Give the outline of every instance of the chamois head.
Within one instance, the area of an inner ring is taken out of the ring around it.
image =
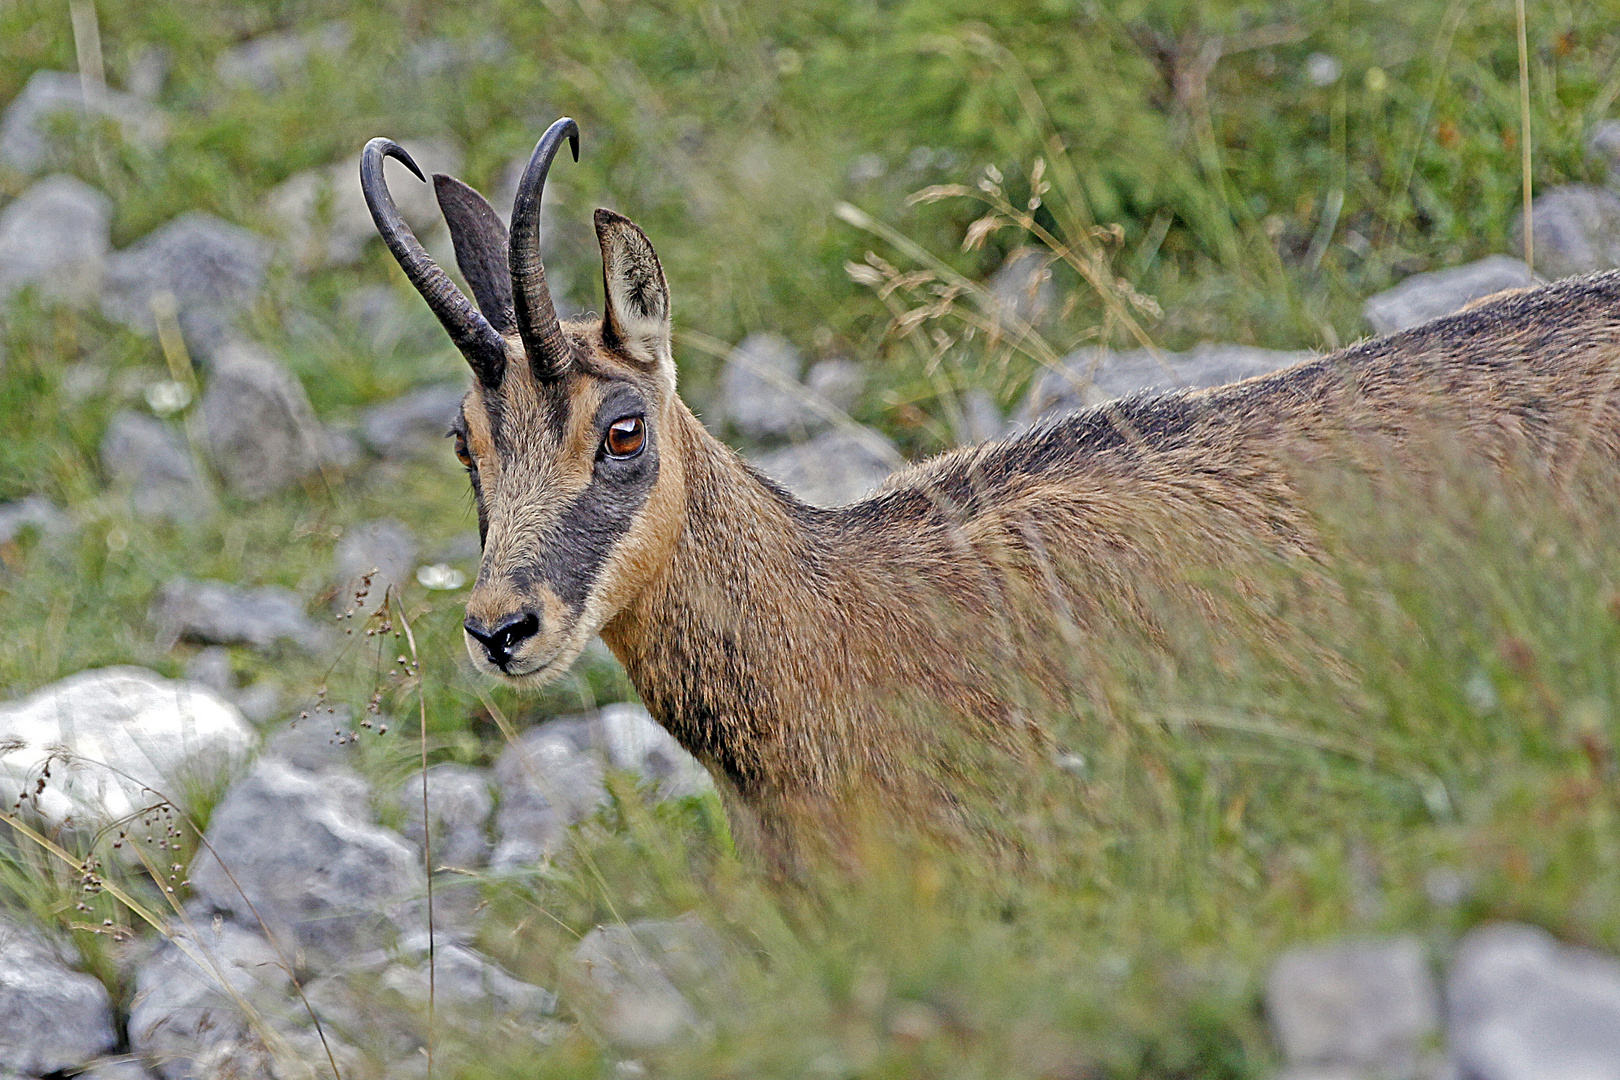
[[[605,299],[603,318],[561,324],[548,290],[539,253],[539,210],[545,177],[565,138],[578,158],[578,127],[572,119],[556,121],[539,141],[518,186],[509,233],[487,201],[461,181],[436,173],[432,181],[453,240],[457,262],[476,299],[476,308],[422,248],[394,206],[383,177],[384,158],[394,157],[426,181],[405,150],[385,138],[368,142],[360,162],[363,190],[382,238],[471,366],[475,378],[451,433],[476,498],[483,554],[464,622],[468,651],[478,669],[517,681],[544,682],[565,672],[591,638],[632,596],[667,553],[680,529],[683,486],[680,458],[663,436],[677,429],[669,295],[659,260],[644,232],[608,209],[595,210],[595,224],[603,259]]]

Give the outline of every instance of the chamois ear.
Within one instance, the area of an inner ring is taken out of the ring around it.
[[[635,360],[653,367],[670,361],[670,336],[671,330],[669,292],[659,259],[643,230],[622,216],[599,207],[593,216],[602,253],[605,294],[603,341],[622,350]]]
[[[508,242],[507,229],[496,212],[481,195],[465,183],[443,174],[433,174],[435,192],[450,232],[458,266],[471,289],[481,312],[496,331],[505,335],[515,328],[513,293],[508,261]]]

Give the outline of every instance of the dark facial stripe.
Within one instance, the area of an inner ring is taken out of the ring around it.
[[[646,447],[637,457],[621,461],[598,455],[590,483],[559,513],[555,530],[541,542],[543,546],[532,561],[510,571],[514,584],[525,592],[535,584],[547,585],[568,607],[578,612],[593,588],[605,560],[621,536],[628,531],[656,482],[659,466],[657,433],[648,417]],[[610,415],[605,424],[617,418]]]

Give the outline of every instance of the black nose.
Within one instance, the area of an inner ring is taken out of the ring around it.
[[[508,618],[493,629],[486,631],[482,622],[470,616],[464,622],[465,631],[482,644],[492,663],[503,669],[510,661],[513,653],[524,641],[539,631],[539,619],[533,612],[526,612]]]

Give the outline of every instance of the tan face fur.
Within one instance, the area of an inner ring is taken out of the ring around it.
[[[474,382],[453,431],[478,504],[483,557],[466,611],[466,645],[476,668],[518,683],[542,684],[564,673],[596,632],[632,599],[667,561],[683,522],[685,495],[680,452],[665,441],[678,435],[681,423],[670,344],[668,292],[656,255],[641,230],[620,216],[599,209],[595,219],[604,257],[605,315],[601,321],[563,324],[573,357],[563,375],[537,378],[516,335],[508,335],[508,360],[497,386]]]

